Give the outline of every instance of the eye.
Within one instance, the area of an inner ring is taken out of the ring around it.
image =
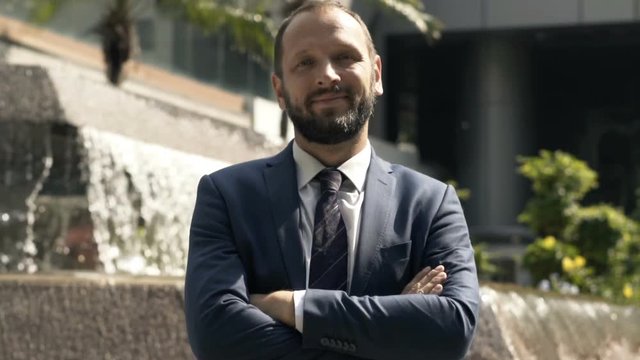
[[[310,66],[311,65],[313,64],[313,60],[309,58],[303,58],[303,59],[299,61],[296,65],[297,68]]]
[[[334,61],[344,65],[349,65],[357,61],[355,57],[349,53],[344,52],[346,53],[341,53],[334,57]]]

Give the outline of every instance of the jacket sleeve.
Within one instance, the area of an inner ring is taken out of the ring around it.
[[[459,201],[451,187],[447,187],[434,218],[423,221],[431,221],[421,257],[422,265],[443,263],[448,276],[442,295],[430,295],[350,296],[340,291],[308,290],[305,297],[303,347],[311,349],[326,349],[341,345],[354,356],[371,359],[461,359],[466,354],[474,333],[478,313],[479,297],[477,275],[467,227]]]
[[[200,180],[191,227],[188,260],[185,282],[185,313],[189,342],[194,353],[198,359],[223,359],[227,360],[240,359],[349,359],[350,357],[322,350],[302,349],[300,334],[294,329],[274,320],[249,303],[244,268],[235,246],[224,199],[209,176],[205,176]]]

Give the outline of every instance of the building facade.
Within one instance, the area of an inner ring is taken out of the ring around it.
[[[378,120],[373,130],[388,141],[415,143],[422,160],[442,178],[456,179],[462,186],[470,188],[472,195],[465,206],[470,224],[477,229],[515,231],[516,219],[529,195],[528,184],[516,172],[518,155],[535,155],[539,149],[565,150],[585,160],[600,174],[600,187],[589,196],[588,201],[606,201],[631,212],[636,203],[635,190],[640,184],[640,66],[640,1],[554,0],[535,1],[515,0],[430,0],[424,2],[426,10],[445,22],[442,40],[431,46],[399,21],[380,23],[375,35],[386,65],[386,94],[380,105],[384,118]]]

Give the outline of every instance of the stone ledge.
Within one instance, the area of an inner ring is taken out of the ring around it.
[[[70,359],[194,359],[187,341],[183,308],[183,279],[178,277],[146,277],[63,272],[37,275],[0,274],[0,359]],[[640,308],[619,306],[582,298],[544,297],[533,291],[520,292],[503,288],[482,286],[481,293],[483,302],[475,339],[466,360],[501,360],[534,358],[554,360],[569,358],[595,358],[605,360],[640,359]]]

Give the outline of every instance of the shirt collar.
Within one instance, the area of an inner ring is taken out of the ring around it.
[[[370,164],[372,150],[368,139],[365,147],[358,153],[343,163],[338,168],[354,185],[358,192],[363,191],[367,171]],[[293,142],[293,156],[296,166],[297,177],[299,190],[308,184],[319,172],[325,168],[323,164],[311,155],[299,147],[295,140]]]

